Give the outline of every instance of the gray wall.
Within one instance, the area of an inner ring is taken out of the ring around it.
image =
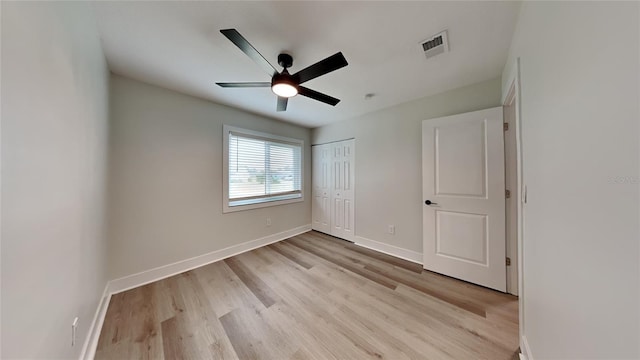
[[[405,103],[344,121],[313,129],[312,142],[317,144],[355,137],[356,148],[355,173],[356,188],[355,199],[355,231],[356,237],[364,238],[415,252],[422,253],[422,195],[421,128],[422,120],[500,106],[500,78],[488,81]],[[387,227],[390,223],[396,226],[395,235],[387,234]]]
[[[82,346],[106,283],[106,242],[104,235],[105,190],[108,110],[108,73],[90,4],[2,2],[2,85],[2,129],[1,140],[2,180],[1,269],[2,291],[2,358],[77,358]],[[76,347],[71,347],[71,324],[75,316],[80,316]]]
[[[524,208],[524,326],[524,333],[534,359],[636,358],[640,357],[639,238],[639,107],[639,3],[586,2],[548,3],[526,2],[522,8],[504,76],[504,92],[508,90],[508,77],[518,56],[521,62],[521,103],[524,180],[528,189],[528,202]]]
[[[113,279],[147,270],[301,226],[311,223],[310,171],[311,167],[310,130],[252,114],[118,76],[112,76],[111,84],[110,178],[109,183],[110,215],[109,233],[110,247],[110,278]],[[304,140],[304,202],[222,214],[223,124]],[[266,217],[272,218],[272,226],[266,227]]]

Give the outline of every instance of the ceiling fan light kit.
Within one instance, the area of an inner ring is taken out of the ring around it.
[[[283,53],[278,55],[278,64],[284,68],[280,73],[235,29],[224,29],[219,31],[239,48],[243,52],[267,72],[272,78],[271,82],[227,83],[215,83],[221,87],[231,88],[269,87],[278,96],[277,107],[277,111],[286,111],[288,99],[298,94],[334,106],[341,100],[305,87],[300,85],[305,82],[320,76],[324,75],[348,65],[348,64],[341,51],[316,63],[292,75],[286,70],[293,64],[293,59],[291,55]]]
[[[298,94],[298,91],[295,85],[284,82],[281,82],[277,83],[273,83],[272,86],[272,91],[277,95],[282,97],[289,98],[294,96]]]
[[[282,97],[289,98],[294,96],[298,94],[298,89],[296,83],[292,77],[285,68],[280,74],[275,74],[272,79],[271,88],[273,92],[277,95]]]

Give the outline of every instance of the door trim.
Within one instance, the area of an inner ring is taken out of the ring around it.
[[[518,199],[517,195],[518,191],[518,181],[517,152],[516,145],[517,137],[515,95],[512,88],[510,93],[507,97],[503,106],[503,118],[506,124],[508,121],[508,127],[505,127],[504,136],[505,182],[505,188],[510,194],[505,200],[505,226],[506,256],[511,260],[506,269],[507,281],[506,292],[516,296],[518,295],[518,271],[519,259],[517,251],[518,249]]]
[[[507,77],[507,83],[506,92],[503,91],[503,105],[514,104],[515,108],[514,131],[516,131],[516,155],[517,177],[517,189],[511,193],[515,193],[517,202],[517,242],[518,264],[518,288],[519,310],[519,325],[520,347],[524,352],[528,347],[525,335],[524,326],[526,320],[524,316],[525,295],[524,284],[524,228],[525,224],[524,209],[526,187],[523,176],[522,129],[521,106],[522,101],[521,96],[521,68],[520,59],[518,56],[512,65],[511,70]]]

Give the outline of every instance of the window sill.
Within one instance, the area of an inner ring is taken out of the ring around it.
[[[228,204],[224,204],[223,213],[228,213],[247,210],[269,207],[294,203],[300,202],[304,202],[304,197],[299,194],[294,196],[290,195],[285,195],[281,197],[277,197],[260,199],[245,200],[233,201]]]

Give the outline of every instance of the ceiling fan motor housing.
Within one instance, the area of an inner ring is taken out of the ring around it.
[[[272,86],[275,84],[280,84],[284,83],[289,84],[295,87],[297,87],[297,83],[294,79],[292,75],[290,75],[286,69],[281,73],[279,74],[275,74],[272,78]]]
[[[291,67],[293,62],[293,59],[291,55],[284,53],[282,53],[278,55],[278,64],[281,66],[286,69],[287,68]]]

